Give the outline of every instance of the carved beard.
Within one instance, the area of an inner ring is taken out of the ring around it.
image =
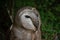
[[[22,26],[26,29],[34,31],[36,31],[37,27],[38,29],[39,21],[38,17],[32,10],[28,9],[26,9],[22,11],[19,15],[20,19],[19,19],[21,22]]]

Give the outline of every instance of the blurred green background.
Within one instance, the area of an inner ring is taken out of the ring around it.
[[[16,14],[19,9],[26,6],[30,6],[34,7],[39,11],[41,18],[42,23],[41,28],[42,40],[53,40],[57,39],[58,40],[59,39],[60,40],[60,1],[58,0],[0,0],[0,40],[5,40],[6,36],[6,35],[8,32],[7,31],[12,23],[9,17],[8,10],[9,10],[11,16],[13,12],[13,16]],[[57,37],[59,38],[56,38]]]

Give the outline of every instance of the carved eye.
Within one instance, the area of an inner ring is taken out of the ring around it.
[[[31,17],[27,15],[24,17],[29,18]]]

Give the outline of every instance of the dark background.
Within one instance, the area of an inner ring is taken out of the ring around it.
[[[25,6],[30,6],[34,7],[39,11],[41,18],[42,23],[41,27],[42,39],[45,40],[55,40],[56,38],[57,37],[58,37],[57,40],[59,39],[60,40],[60,0],[0,0],[0,40],[5,40],[9,38],[7,35],[8,33],[9,35],[9,31],[8,31],[12,23],[11,19],[10,19],[9,15],[13,15],[13,19],[16,14],[18,10],[19,9]]]

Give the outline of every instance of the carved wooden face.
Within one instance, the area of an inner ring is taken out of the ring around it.
[[[39,19],[40,20],[39,16],[40,18],[38,11],[34,8],[30,7],[27,7],[20,9],[17,14],[15,19],[15,23],[18,23],[16,24],[21,26],[21,24],[23,28],[24,27],[26,29],[36,31],[38,28],[40,23]]]

